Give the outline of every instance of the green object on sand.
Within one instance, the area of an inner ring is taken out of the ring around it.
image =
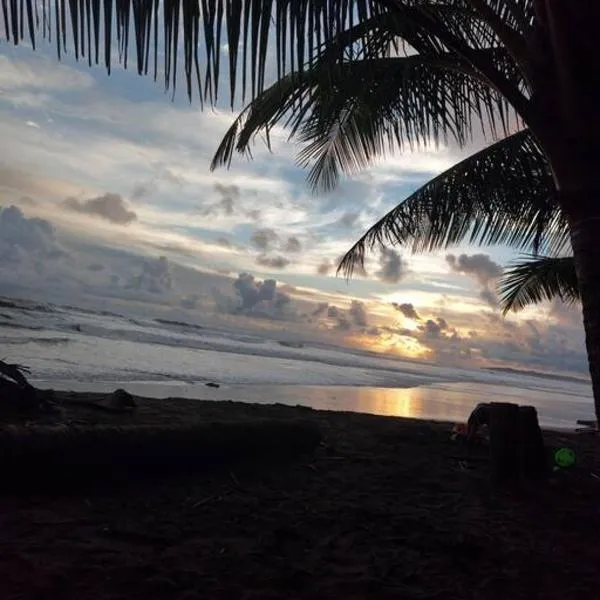
[[[557,450],[554,455],[554,458],[557,466],[561,468],[566,468],[570,467],[574,465],[576,461],[576,455],[574,451],[569,448],[564,447]]]

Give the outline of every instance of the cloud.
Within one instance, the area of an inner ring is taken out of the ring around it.
[[[484,289],[480,292],[479,296],[482,300],[492,308],[496,308],[498,305],[498,298],[495,292],[489,289]]]
[[[392,249],[382,247],[379,259],[380,269],[375,274],[382,282],[394,284],[402,280],[408,270],[407,266],[398,252]]]
[[[327,302],[319,302],[313,312],[310,314],[313,316],[320,316],[324,314],[327,310],[329,306]]]
[[[395,302],[391,304],[395,309],[402,313],[406,318],[414,320],[420,320],[420,317],[412,303],[404,303],[400,304]]]
[[[197,308],[199,301],[199,297],[194,294],[183,296],[179,300],[181,308],[192,309]]]
[[[462,254],[457,257],[451,253],[446,256],[446,260],[452,271],[458,273],[466,275],[474,279],[482,288],[479,295],[480,299],[493,308],[496,308],[498,304],[497,296],[492,286],[503,271],[502,267],[494,261],[487,254],[480,253],[472,255]]]
[[[136,213],[128,209],[127,204],[120,194],[110,193],[105,193],[107,194],[86,200],[81,200],[71,197],[63,201],[62,205],[69,210],[94,216],[101,218],[115,224],[126,225],[138,219]]]
[[[367,327],[368,323],[368,315],[367,311],[363,302],[355,300],[353,300],[349,310],[349,314],[353,321],[356,326],[361,327]]]
[[[361,213],[355,212],[347,212],[335,223],[342,227],[347,229],[351,229],[356,223]]]
[[[240,197],[240,188],[236,185],[226,185],[219,183],[215,183],[213,187],[218,196],[218,200],[214,203],[207,205],[198,212],[205,216],[217,215],[221,214],[228,217],[233,216],[236,211],[237,203]],[[181,181],[179,177],[177,181]]]
[[[291,261],[281,256],[268,257],[263,255],[256,258],[257,264],[270,268],[277,269],[284,269],[289,265]]]
[[[297,253],[301,252],[302,248],[302,244],[296,236],[289,236],[285,245],[284,251],[290,253]]]
[[[263,282],[256,281],[253,275],[248,273],[241,273],[233,285],[237,291],[242,301],[241,309],[250,309],[260,302],[265,301],[269,301],[273,299],[275,295],[276,285],[276,280],[267,280]]]
[[[317,274],[321,275],[326,276],[331,272],[334,267],[334,265],[329,260],[325,260],[317,266]]]
[[[470,276],[477,280],[480,284],[486,286],[503,273],[502,267],[492,260],[489,255],[481,253],[472,255],[462,254],[457,257],[451,253],[446,256],[446,262],[451,266],[452,271]]]
[[[7,265],[29,261],[37,263],[41,261],[58,259],[67,254],[57,240],[54,228],[50,222],[39,218],[26,218],[20,208],[13,205],[6,208],[0,208],[0,265]]]
[[[227,300],[223,303],[229,312],[240,313],[250,316],[265,318],[281,319],[285,317],[286,308],[291,302],[291,297],[286,293],[277,289],[277,281],[272,279],[262,281],[256,280],[252,274],[248,273],[241,273],[233,283],[233,286],[241,300],[241,305],[236,307],[232,311]]]
[[[148,292],[155,294],[161,294],[173,290],[174,286],[173,277],[171,271],[171,266],[168,260],[164,255],[155,260],[149,259],[143,261],[141,272],[137,275],[131,277],[127,282],[125,286],[126,289]]]
[[[427,339],[437,339],[441,337],[443,333],[449,329],[448,325],[445,319],[441,318],[437,318],[436,320],[429,319],[422,324],[417,327],[423,333],[423,337]]]
[[[92,263],[94,264],[91,264],[87,267],[88,271],[95,272],[99,272],[104,270],[105,269],[105,265],[97,263]]]
[[[268,251],[271,247],[279,242],[279,237],[273,229],[267,228],[262,228],[254,231],[250,239],[250,244],[257,249],[264,252]]]

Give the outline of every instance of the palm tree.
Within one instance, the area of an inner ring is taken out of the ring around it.
[[[510,130],[511,116],[526,127],[547,160],[555,186],[557,202],[568,225],[582,304],[586,341],[597,414],[600,418],[600,269],[600,246],[596,242],[596,231],[600,218],[600,171],[597,167],[597,141],[600,137],[600,70],[591,62],[596,53],[596,31],[600,18],[600,3],[595,0],[344,0],[188,0],[181,3],[153,0],[42,0],[41,8],[31,0],[0,0],[5,37],[17,42],[28,36],[34,43],[38,27],[47,35],[52,29],[59,54],[65,49],[67,33],[70,28],[76,52],[97,63],[102,48],[106,65],[110,67],[112,27],[116,26],[119,54],[126,66],[130,18],[133,14],[138,72],[147,72],[152,55],[157,75],[159,15],[163,15],[164,73],[166,84],[175,83],[178,46],[184,50],[184,69],[189,95],[196,78],[203,98],[215,101],[222,57],[228,62],[231,102],[239,89],[255,98],[265,90],[265,70],[268,52],[273,49],[281,82],[302,78],[319,62],[323,86],[341,70],[353,70],[356,103],[343,102],[344,89],[330,88],[329,100],[322,96],[319,112],[312,110],[314,86],[306,89],[279,119],[287,118],[307,145],[301,159],[309,163],[321,147],[326,149],[322,166],[327,186],[334,183],[336,170],[351,172],[366,166],[373,158],[394,146],[451,138],[465,145],[477,123],[491,132]],[[374,127],[365,128],[363,116],[376,96],[384,97],[388,86],[388,111],[370,120]],[[394,81],[385,80],[373,61],[386,57],[394,67]],[[336,133],[343,131],[352,146],[336,143]],[[205,60],[198,60],[199,36],[204,38]],[[269,124],[254,122],[254,130]]]

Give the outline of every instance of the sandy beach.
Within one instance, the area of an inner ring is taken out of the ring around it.
[[[136,599],[345,598],[490,598],[592,598],[600,583],[597,532],[600,522],[597,501],[600,485],[600,456],[594,436],[545,432],[548,451],[564,445],[577,449],[579,465],[572,471],[558,474],[549,485],[518,497],[495,493],[489,487],[484,444],[473,462],[459,461],[464,449],[450,438],[450,423],[322,411],[284,406],[178,400],[139,399],[135,415],[106,415],[81,407],[66,414],[69,420],[92,424],[175,424],[191,419],[207,421],[257,418],[308,419],[318,424],[323,440],[314,455],[300,457],[282,466],[259,461],[233,470],[140,480],[133,474],[127,485],[80,491],[16,494],[4,488],[0,500],[0,594],[8,600],[42,598]],[[79,394],[78,399],[95,398]]]

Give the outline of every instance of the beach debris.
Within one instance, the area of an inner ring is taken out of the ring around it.
[[[27,388],[32,387],[26,376],[30,374],[30,369],[22,364],[14,363],[6,363],[3,358],[0,362],[0,379],[14,383],[23,388]]]
[[[137,408],[137,404],[134,398],[130,393],[123,389],[117,389],[115,392],[98,401],[83,399],[77,397],[65,398],[61,401],[65,404],[112,413],[131,413]]]
[[[3,358],[0,362],[0,395],[3,407],[8,409],[11,412],[22,414],[29,414],[43,412],[53,412],[56,410],[53,404],[52,397],[47,391],[38,390],[28,381],[27,377],[30,373],[30,369],[22,364],[14,363],[7,363]]]
[[[554,459],[555,463],[554,470],[569,468],[576,464],[576,454],[574,450],[567,447],[563,447],[556,450],[554,454]]]
[[[209,382],[205,384],[207,387],[216,388],[220,388],[220,384],[211,382]]]
[[[114,391],[111,395],[108,401],[108,406],[115,409],[120,410],[127,410],[136,408],[137,406],[133,396],[128,392],[121,388]]]
[[[598,434],[600,431],[598,427],[598,423],[594,420],[577,420],[576,424],[582,426],[575,429],[575,433],[585,433]]]

